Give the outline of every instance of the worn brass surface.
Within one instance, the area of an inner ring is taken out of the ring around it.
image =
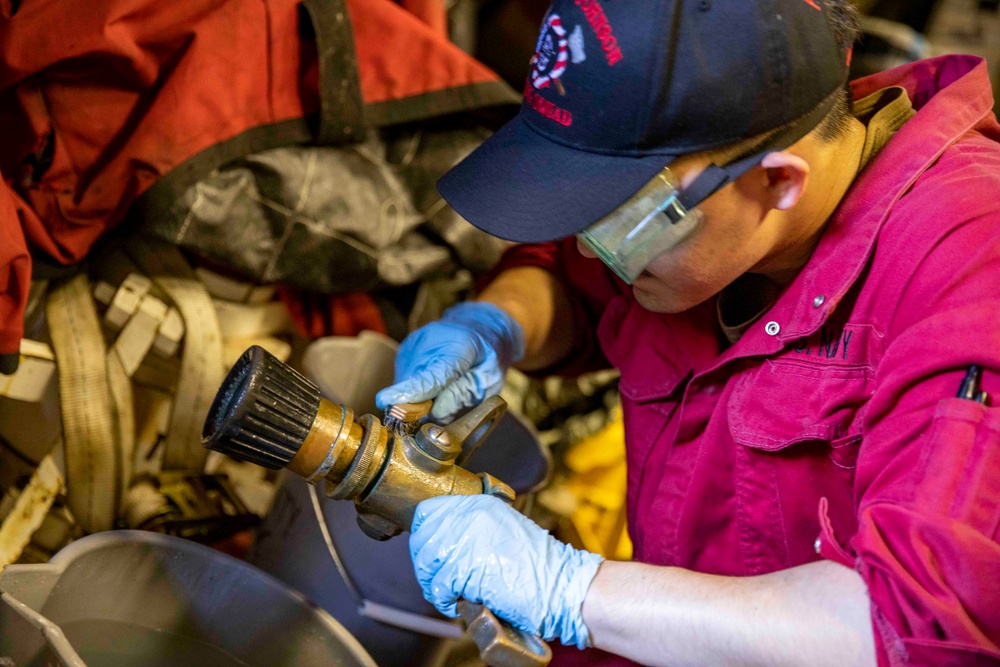
[[[293,472],[311,481],[317,481],[316,474],[321,473],[318,477],[341,476],[353,460],[361,441],[363,432],[360,426],[355,423],[353,409],[322,399],[311,429],[302,446],[286,467]]]
[[[362,495],[379,477],[384,465],[387,453],[391,445],[387,431],[376,417],[367,414],[358,419],[363,435],[350,464],[342,474],[329,473],[326,480],[336,484],[332,488],[328,486],[328,495],[333,498],[356,500],[361,508]],[[401,529],[409,526],[400,526]]]

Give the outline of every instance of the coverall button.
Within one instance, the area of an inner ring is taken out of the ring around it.
[[[818,309],[825,301],[825,295],[822,294],[815,297],[813,301],[813,306]]]
[[[768,335],[775,336],[779,333],[781,328],[779,324],[775,321],[770,321],[765,325],[765,330]]]
[[[821,548],[822,544],[821,537],[817,537],[814,543],[814,548],[816,553],[819,554],[821,553]]]

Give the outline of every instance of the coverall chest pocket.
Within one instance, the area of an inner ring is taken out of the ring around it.
[[[727,407],[730,432],[735,442],[734,492],[737,508],[737,520],[747,537],[742,544],[747,573],[762,573],[816,559],[814,541],[821,528],[816,515],[822,498],[827,498],[833,534],[848,537],[856,532],[854,491],[855,471],[862,440],[862,417],[873,387],[872,370],[868,367],[829,365],[783,358],[765,360],[737,380]]]
[[[732,436],[737,443],[757,450],[777,451],[798,443],[812,442],[824,449],[833,463],[842,468],[853,468],[861,438],[861,417],[863,408],[873,391],[872,369],[867,366],[829,366],[790,359],[767,359],[759,366],[746,372],[735,388],[727,409]]]

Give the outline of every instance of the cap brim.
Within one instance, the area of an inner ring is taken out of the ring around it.
[[[463,217],[479,229],[504,239],[521,242],[544,242],[570,236],[583,230],[621,205],[675,158],[669,155],[648,155],[635,157],[594,153],[572,148],[552,140],[531,128],[519,115],[508,123],[438,181],[438,189],[446,201]]]

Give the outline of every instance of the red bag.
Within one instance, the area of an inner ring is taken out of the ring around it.
[[[389,0],[191,0],[179,4],[146,0],[91,0],[83,4],[58,0],[34,0],[16,5],[0,0],[0,172],[3,176],[0,201],[0,354],[17,351],[30,272],[28,249],[67,264],[80,260],[101,234],[127,220],[148,220],[169,207],[177,194],[220,165],[251,153],[294,144],[336,144],[354,141],[363,126],[381,127],[487,106],[519,103],[519,97],[491,71],[447,41],[441,33]]]

